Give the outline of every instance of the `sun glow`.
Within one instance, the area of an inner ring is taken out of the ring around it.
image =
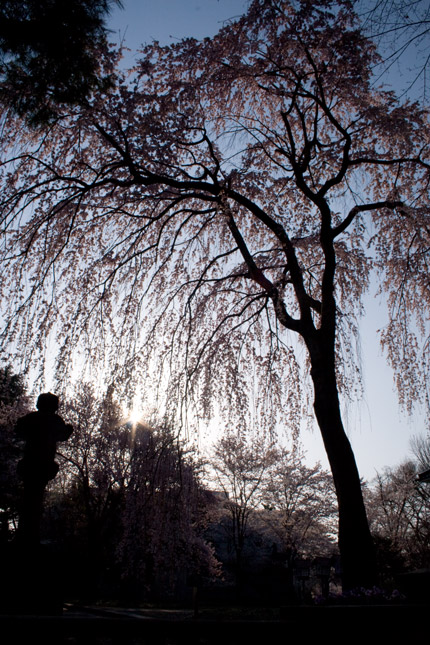
[[[141,413],[138,409],[134,408],[129,412],[128,417],[128,421],[134,426],[141,421],[142,417]]]

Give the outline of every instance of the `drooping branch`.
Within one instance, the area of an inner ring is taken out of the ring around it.
[[[360,204],[353,207],[348,214],[340,224],[333,228],[332,233],[333,239],[345,231],[351,224],[359,213],[369,211],[385,209],[394,210],[404,206],[403,202],[387,200],[382,202],[377,202],[365,204]]]

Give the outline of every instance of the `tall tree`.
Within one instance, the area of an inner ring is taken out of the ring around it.
[[[161,597],[172,596],[175,589],[186,583],[186,578],[212,578],[219,575],[219,564],[215,557],[212,546],[206,542],[204,535],[207,520],[206,497],[201,484],[202,467],[194,453],[167,427],[160,425],[154,428],[137,424],[134,431],[131,466],[122,515],[123,532],[118,550],[123,569],[123,577],[135,590],[140,597]]]
[[[253,0],[246,15],[201,43],[188,39],[168,47],[148,46],[134,75],[105,97],[94,97],[89,109],[74,109],[41,139],[23,138],[21,123],[3,121],[5,159],[1,214],[6,235],[3,249],[1,298],[8,303],[2,337],[5,342],[20,335],[22,347],[43,347],[54,332],[59,346],[58,377],[64,379],[71,370],[73,354],[83,355],[126,381],[134,364],[145,368],[149,384],[156,364],[168,406],[194,400],[200,414],[218,413],[247,427],[250,415],[258,415],[268,432],[281,419],[297,430],[302,417],[303,379],[310,378],[314,394],[314,410],[333,474],[339,509],[339,541],[346,587],[373,583],[375,572],[373,550],[356,463],[342,421],[339,396],[352,396],[361,388],[355,346],[362,297],[372,276],[387,299],[391,319],[381,338],[395,372],[402,401],[411,405],[420,399],[427,378],[429,344],[425,343],[429,295],[427,256],[428,244],[429,126],[427,113],[410,104],[399,105],[393,94],[371,87],[372,66],[377,58],[374,45],[361,34],[348,0],[289,3],[285,0]]]
[[[250,517],[252,513],[261,503],[266,479],[277,458],[277,452],[274,446],[263,436],[242,435],[229,432],[218,440],[214,447],[211,465],[213,469],[215,485],[222,490],[226,497],[224,507],[227,511],[229,519],[227,526],[227,531],[233,545],[235,560],[235,567],[236,583],[239,591],[241,590],[242,580],[243,557],[249,526]]]
[[[69,442],[60,447],[59,455],[62,460],[61,473],[56,488],[61,488],[65,493],[72,491],[75,504],[79,509],[80,518],[75,518],[75,523],[85,527],[86,545],[90,567],[96,571],[102,557],[105,544],[104,536],[109,530],[123,503],[123,496],[131,461],[130,428],[126,426],[121,408],[110,390],[102,397],[97,396],[92,386],[87,383],[78,383],[72,395],[64,403],[64,416],[75,428]]]
[[[287,557],[289,566],[293,564],[295,557],[302,557],[330,555],[335,551],[333,539],[336,533],[336,499],[332,479],[329,472],[324,471],[318,463],[311,467],[304,464],[304,456],[298,451],[288,451],[284,448],[279,450],[274,466],[271,470],[263,492],[264,505],[266,510],[265,519],[282,544]]]
[[[111,82],[108,75],[104,74],[100,66],[100,49],[106,46],[106,34],[105,19],[113,4],[121,5],[120,0],[16,0],[2,0],[0,7],[0,86],[4,102],[34,125],[45,123],[54,118],[59,104],[73,105],[85,101],[94,90],[104,89]]]

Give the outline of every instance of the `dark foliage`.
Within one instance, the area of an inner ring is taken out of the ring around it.
[[[19,374],[15,374],[10,366],[0,367],[0,541],[5,542],[10,539],[17,521],[19,498],[19,482],[16,471],[18,462],[21,456],[21,447],[14,431],[15,423],[18,417],[28,411],[28,406],[23,377]]]
[[[57,104],[82,104],[92,91],[109,86],[110,79],[101,72],[98,52],[106,43],[105,17],[113,4],[122,5],[119,0],[2,0],[0,7],[0,76],[3,98],[11,108],[33,125],[39,125],[50,121],[55,117]]]

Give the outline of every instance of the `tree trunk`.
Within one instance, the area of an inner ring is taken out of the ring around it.
[[[314,386],[314,408],[333,476],[339,506],[339,547],[341,556],[343,589],[348,590],[357,587],[372,587],[376,582],[376,564],[374,547],[369,527],[362,494],[360,479],[353,452],[342,423],[334,363],[334,351],[332,359],[325,350],[318,358],[311,358],[312,365],[311,374]]]

